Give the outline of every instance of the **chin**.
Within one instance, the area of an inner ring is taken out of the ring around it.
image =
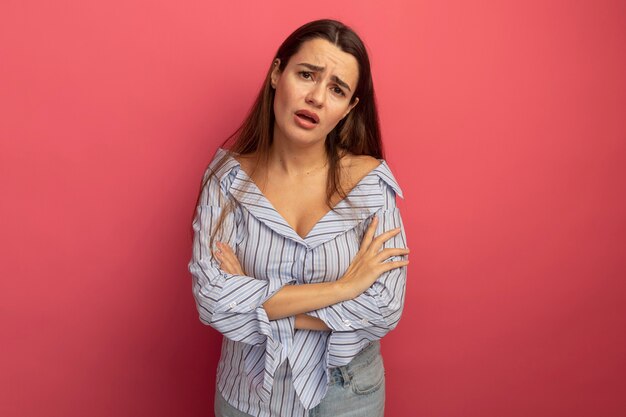
[[[293,128],[286,131],[278,126],[275,126],[275,130],[277,127],[281,136],[284,137],[287,142],[293,143],[302,146],[308,146],[313,145],[319,142],[324,142],[328,133],[320,135],[319,131],[314,130],[312,131],[305,131],[297,126],[294,126]]]

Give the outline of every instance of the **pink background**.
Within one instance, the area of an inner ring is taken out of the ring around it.
[[[220,334],[199,322],[191,293],[191,278],[186,268],[190,255],[190,222],[201,174],[219,143],[235,129],[250,106],[276,49],[288,33],[309,20],[330,16],[353,26],[365,40],[371,55],[387,158],[406,195],[401,207],[412,251],[405,310],[399,326],[382,341],[387,375],[387,415],[443,417],[489,416],[626,416],[626,3],[619,1],[370,1],[263,2],[83,1],[2,1],[0,7],[0,278],[0,414],[4,416],[211,416]]]

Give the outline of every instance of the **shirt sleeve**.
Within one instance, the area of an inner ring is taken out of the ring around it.
[[[221,232],[214,237],[214,245],[218,240],[229,244],[230,248],[235,248],[237,243],[237,229],[236,212],[233,207],[227,208],[228,199],[227,194],[219,180],[213,174],[202,190],[193,223],[193,254],[188,266],[193,281],[192,290],[201,322],[211,326],[230,339],[254,345],[261,345],[271,341],[272,350],[279,349],[281,336],[278,323],[269,320],[262,304],[287,283],[280,280],[264,280],[244,275],[230,274],[222,270],[209,247],[212,234],[218,232],[218,224],[222,215]]]
[[[403,266],[383,273],[370,288],[356,298],[306,313],[324,321],[332,331],[328,341],[327,366],[341,366],[347,364],[360,350],[367,343],[381,338],[396,327],[400,319],[404,303],[407,267]],[[379,222],[375,232],[375,236],[387,231],[400,227],[401,232],[385,242],[382,248],[406,248],[406,236],[399,209],[396,207],[394,190],[386,186],[384,206],[364,222],[363,231],[367,228],[374,216],[378,216]],[[407,260],[407,255],[390,257],[386,262],[401,260]]]

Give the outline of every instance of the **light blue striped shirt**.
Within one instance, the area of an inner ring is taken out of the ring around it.
[[[396,206],[396,194],[402,197],[402,192],[385,161],[371,171],[330,211],[303,238],[296,233],[243,170],[236,159],[228,154],[226,162],[207,183],[202,191],[193,224],[194,233],[193,254],[189,266],[193,281],[193,293],[201,321],[223,333],[222,350],[217,373],[217,388],[229,403],[242,411],[255,416],[305,416],[326,394],[330,368],[345,365],[371,341],[381,338],[398,325],[404,302],[406,267],[396,268],[381,275],[371,287],[356,298],[306,313],[324,321],[332,331],[318,331],[294,329],[294,316],[270,321],[262,304],[283,286],[335,281],[341,277],[358,251],[364,232],[374,216],[379,216],[379,221],[375,235],[401,226],[402,232],[385,242],[384,247],[406,248],[406,237],[399,210]],[[230,202],[234,205],[223,220],[223,234],[214,239],[226,242],[234,249],[246,275],[234,275],[221,270],[209,247],[210,236],[225,205]],[[220,147],[204,175],[205,179],[227,151]],[[407,259],[404,255],[389,260]]]

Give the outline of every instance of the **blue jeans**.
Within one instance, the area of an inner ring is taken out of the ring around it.
[[[385,389],[385,375],[383,361],[380,352],[380,341],[373,341],[345,366],[330,369],[331,375],[327,393],[319,405],[310,410],[308,416],[313,417],[384,417]],[[217,417],[251,417],[250,415],[236,409],[228,404],[216,388],[215,405],[215,412]]]

